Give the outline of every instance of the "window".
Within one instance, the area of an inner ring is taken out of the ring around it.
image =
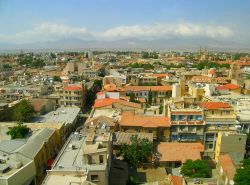
[[[102,164],[104,163],[104,159],[103,155],[99,155],[99,163]]]
[[[91,175],[91,181],[99,181],[99,179],[98,175]]]

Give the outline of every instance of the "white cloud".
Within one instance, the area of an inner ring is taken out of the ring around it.
[[[87,29],[83,27],[72,27],[61,24],[42,23],[34,27],[32,30],[17,33],[13,35],[0,35],[0,40],[4,41],[23,42],[44,41],[51,40],[55,40],[70,37],[86,39],[90,38],[92,39],[111,40],[127,38],[136,38],[149,39],[160,38],[183,37],[197,37],[220,38],[227,38],[233,36],[233,32],[230,28],[225,26],[211,25],[207,25],[187,23],[165,24],[161,23],[150,25],[117,26],[117,27],[111,28],[103,32],[95,32]]]
[[[101,35],[105,38],[134,37],[160,38],[165,38],[177,36],[186,37],[196,36],[207,37],[215,38],[216,37],[230,37],[233,35],[233,31],[230,28],[221,26],[211,25],[201,25],[186,23],[181,23],[177,24],[157,24],[150,26],[138,26],[140,25],[132,26],[122,26],[113,28],[106,31]]]
[[[36,26],[31,30],[26,31],[17,33],[13,35],[0,35],[0,40],[10,41],[19,42],[24,42],[43,41],[56,40],[58,39],[70,37],[81,37],[86,36],[86,37],[90,35],[87,30],[86,28],[79,28],[66,26],[62,24],[40,23],[42,24],[40,24]]]

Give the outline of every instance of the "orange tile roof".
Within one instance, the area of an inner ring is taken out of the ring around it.
[[[120,126],[127,126],[140,127],[149,128],[166,127],[170,127],[170,122],[168,117],[158,116],[148,116],[136,115],[131,111],[126,111],[122,113],[121,117]]]
[[[231,108],[231,105],[227,103],[223,102],[203,102],[199,105],[202,107],[209,110],[224,108]]]
[[[81,91],[82,89],[82,87],[74,85],[72,85],[64,87],[64,90],[67,91]]]
[[[235,63],[237,64],[235,65],[242,66],[250,66],[250,62],[247,62],[239,61]]]
[[[212,69],[207,72],[210,74],[216,74],[216,70],[214,69]]]
[[[102,99],[97,99],[95,102],[94,106],[92,107],[96,108],[103,107],[111,105],[116,101],[118,100],[116,99],[109,98],[106,98]]]
[[[154,91],[172,91],[172,86],[125,86],[125,90],[128,91],[151,91],[149,90]]]
[[[205,151],[204,150],[204,146],[200,143],[184,143],[162,142],[157,146],[158,150],[158,151],[161,155],[160,161],[165,162],[169,162],[180,161],[183,163],[184,163],[189,159],[194,160],[201,159],[201,152]]]
[[[194,115],[202,115],[202,111],[175,111],[177,112],[173,111],[172,110],[171,114],[178,115],[191,115],[189,114]]]
[[[122,92],[126,90],[122,87],[118,87],[114,84],[108,84],[104,86],[103,89],[108,92],[112,92],[113,91],[118,92]]]
[[[124,100],[118,99],[109,98],[106,98],[102,99],[97,99],[95,102],[94,106],[92,107],[97,108],[113,105],[114,103],[118,103],[121,104],[125,106],[137,108],[141,108],[141,105],[137,103],[129,102]]]
[[[226,175],[230,181],[231,180],[234,178],[236,171],[235,165],[234,164],[231,158],[228,154],[222,154],[224,155],[220,155],[219,158],[219,163],[223,170],[223,173],[226,174]]]
[[[171,177],[171,185],[183,185],[183,178],[179,176],[173,175]]]
[[[132,107],[140,109],[141,108],[141,104],[127,101],[119,99],[117,99],[117,101],[112,104],[114,104],[119,103],[117,104],[121,104],[125,106]]]
[[[233,84],[227,84],[223,86],[227,88],[230,90],[232,90],[240,88],[240,86]]]
[[[100,91],[102,92],[97,92],[96,95],[101,95],[105,94],[105,91]]]
[[[157,77],[157,78],[169,76],[174,76],[171,74],[154,74],[151,76]]]

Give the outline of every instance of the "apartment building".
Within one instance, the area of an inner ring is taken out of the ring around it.
[[[204,102],[200,104],[200,107],[203,108],[204,114],[204,120],[206,125],[205,128],[205,138],[204,142],[205,148],[208,151],[214,152],[217,136],[219,132],[235,132],[236,130],[236,116],[234,110],[234,109],[229,103],[219,102]]]
[[[170,122],[168,117],[160,116],[151,116],[137,115],[132,111],[123,111],[121,115],[121,119],[119,125],[120,131],[124,132],[133,133],[153,133],[153,139],[157,141],[169,141],[170,137]]]
[[[83,107],[83,106],[85,102],[85,97],[84,99],[85,92],[85,88],[82,86],[74,84],[75,85],[70,84],[70,85],[65,86],[61,92],[60,93],[60,106],[69,107]]]
[[[100,185],[108,185],[108,179],[111,163],[111,133],[105,133],[97,134],[94,132],[87,132],[83,130],[78,131],[80,132],[74,132],[69,138],[61,151],[57,157],[51,169],[47,171],[47,175],[42,185],[48,185],[59,184],[65,185],[75,183],[80,184],[80,183]]]
[[[81,73],[82,74],[78,74],[80,75],[84,78],[94,78],[98,77],[98,71],[96,69],[86,68],[87,69],[83,69]]]
[[[171,120],[171,141],[191,142],[198,141],[203,142],[204,136],[204,129],[205,123],[203,119],[203,113],[202,109],[182,108],[177,109],[179,108],[171,107],[170,105],[169,109],[169,113],[168,113]]]
[[[237,165],[238,165],[243,161],[245,153],[246,153],[245,148],[247,136],[246,134],[232,133],[220,133],[222,132],[218,133],[215,150],[215,161],[218,162],[221,155],[228,154],[231,158],[234,164]]]
[[[118,73],[113,73],[112,75],[106,76],[103,78],[103,86],[107,85],[108,84],[114,84],[118,87],[120,87],[126,84],[127,80],[126,79],[126,75],[125,75]]]
[[[7,185],[24,185],[32,183],[35,184],[39,184],[43,179],[46,170],[48,166],[48,161],[54,158],[59,150],[58,145],[58,141],[55,132],[55,130],[47,128],[37,130],[33,130],[30,137],[26,140],[5,140],[0,143],[0,154],[1,158],[0,171],[0,184]]]
[[[172,95],[172,86],[126,86],[124,87],[125,89],[126,94],[128,97],[130,93],[134,93],[136,98],[148,98],[148,95],[151,90],[152,93],[152,105],[159,105],[165,102],[163,101],[169,99]]]

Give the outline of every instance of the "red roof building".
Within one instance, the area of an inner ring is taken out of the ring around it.
[[[202,102],[200,105],[202,108],[210,110],[217,109],[231,108],[231,105],[227,103],[223,102]]]

